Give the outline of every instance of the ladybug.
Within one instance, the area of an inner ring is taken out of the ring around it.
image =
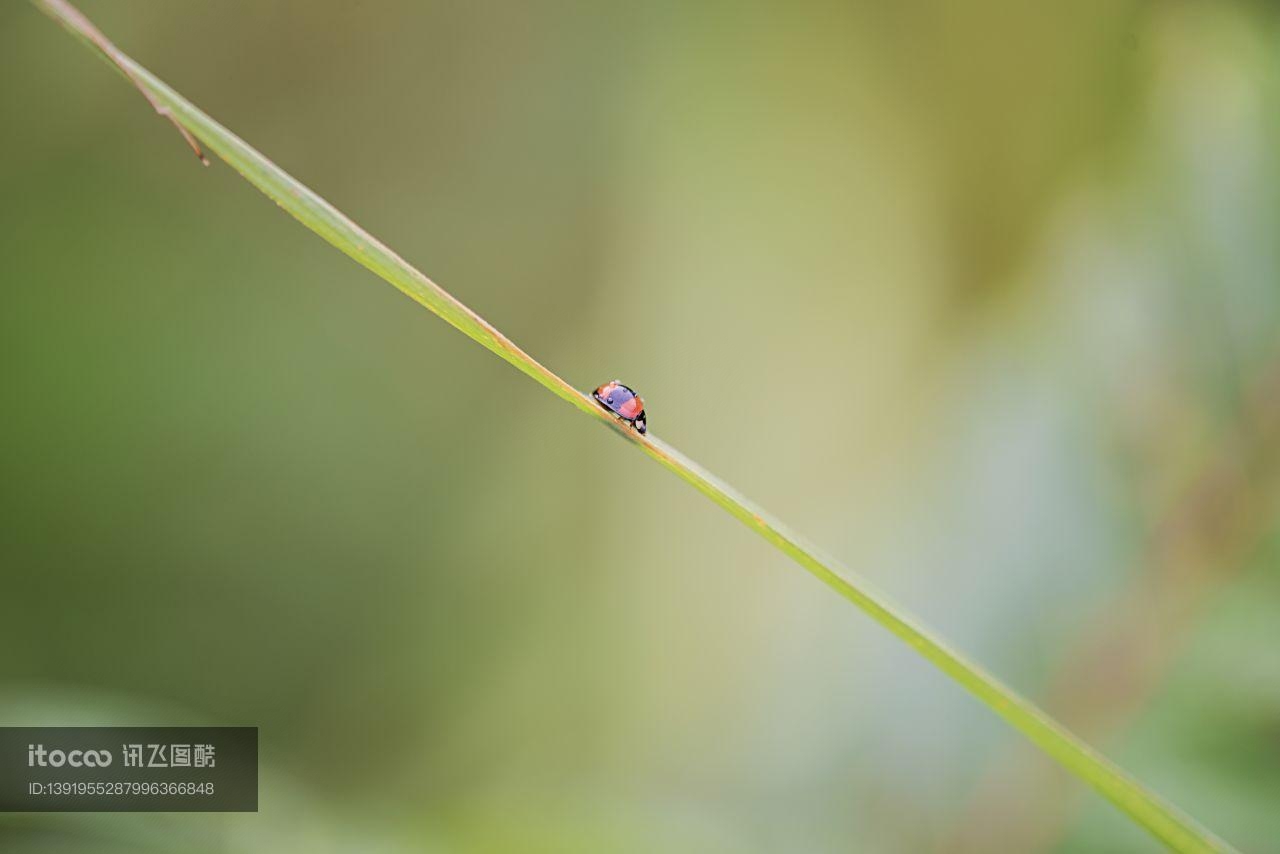
[[[646,416],[643,399],[630,388],[615,380],[599,386],[592,395],[601,406],[612,412],[631,425],[642,435],[647,431]]]

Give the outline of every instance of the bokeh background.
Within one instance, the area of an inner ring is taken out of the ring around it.
[[[386,241],[545,363],[584,389],[617,376],[646,394],[652,429],[804,532],[1229,841],[1248,851],[1280,850],[1280,594],[1276,496],[1280,413],[1280,24],[1274,4],[1237,2],[513,3],[84,0],[81,7],[125,50]],[[219,162],[205,169],[120,78],[26,3],[4,4],[0,22],[0,724],[210,723],[261,727],[260,814],[0,816],[3,851],[437,852],[1147,851],[1157,846],[1109,805],[1037,754],[979,703],[692,490],[310,235]]]

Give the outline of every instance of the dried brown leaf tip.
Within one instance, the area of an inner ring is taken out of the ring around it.
[[[199,160],[207,167],[211,164],[195,137],[172,115],[169,109],[157,101],[142,81],[133,73],[121,51],[90,21],[76,8],[63,0],[44,0],[45,4],[60,16],[74,24],[78,31],[91,41],[126,77],[143,96],[157,113],[171,123],[191,148]]]

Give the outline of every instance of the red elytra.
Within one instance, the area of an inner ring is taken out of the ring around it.
[[[604,407],[632,425],[641,435],[647,432],[647,426],[645,408],[643,399],[631,389],[615,379],[598,387],[593,393],[593,397]]]

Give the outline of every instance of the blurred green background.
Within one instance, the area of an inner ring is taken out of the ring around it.
[[[337,205],[581,389],[618,376],[646,395],[652,429],[784,518],[1215,831],[1246,851],[1280,850],[1280,541],[1276,540],[1280,406],[1280,20],[1266,2],[693,3],[84,2],[80,5],[124,50]],[[219,162],[206,170],[124,81],[26,3],[0,8],[0,724],[212,723],[261,727],[260,814],[2,816],[3,851],[807,852],[1155,850],[1155,843],[914,654],[688,488],[307,233]]]

